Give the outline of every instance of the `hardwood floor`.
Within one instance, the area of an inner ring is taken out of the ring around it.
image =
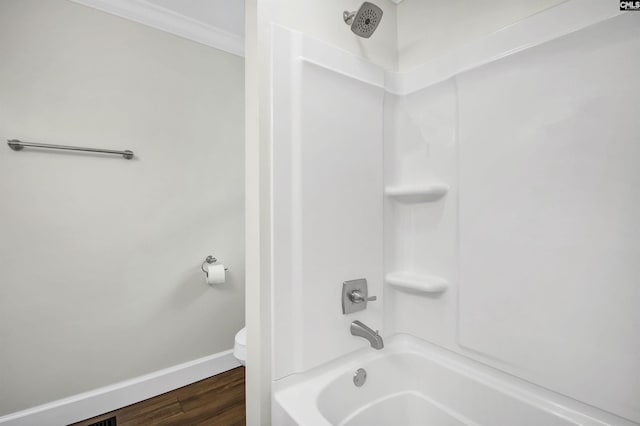
[[[116,416],[118,426],[138,426],[142,425],[165,426],[228,426],[245,425],[245,367],[239,367],[229,371],[158,396],[70,426],[86,426],[111,417]]]

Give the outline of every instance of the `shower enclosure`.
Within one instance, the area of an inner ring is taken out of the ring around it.
[[[640,146],[634,108],[640,98],[640,13],[620,12],[613,2],[570,0],[532,15],[508,27],[460,45],[419,66],[395,71],[367,60],[346,48],[281,22],[270,22],[270,36],[268,189],[269,212],[262,224],[269,228],[268,271],[266,299],[268,326],[254,332],[271,349],[248,361],[249,373],[269,378],[261,393],[270,394],[272,423],[279,425],[628,425],[640,424],[640,312],[636,306],[640,296],[640,227],[636,224],[640,206]],[[378,296],[362,311],[343,316],[340,300],[343,281],[367,278],[370,296]],[[379,351],[349,333],[349,325],[356,319],[381,332],[385,348]],[[387,8],[377,31],[396,16]],[[364,385],[359,369],[367,370]],[[377,32],[366,43],[376,43]]]

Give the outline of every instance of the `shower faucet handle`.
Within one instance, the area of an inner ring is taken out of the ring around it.
[[[342,303],[342,310],[343,314],[349,314],[366,309],[368,302],[377,300],[376,296],[369,296],[367,280],[363,278],[359,279],[351,280],[343,282],[341,299]]]
[[[353,290],[349,296],[352,302],[355,303],[362,303],[366,301],[375,301],[377,300],[377,296],[364,297],[361,292],[360,290]]]

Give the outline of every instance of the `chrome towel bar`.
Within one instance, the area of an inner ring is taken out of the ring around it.
[[[132,159],[134,155],[133,151],[127,150],[122,151],[118,150],[112,150],[93,148],[48,144],[28,142],[13,139],[7,141],[9,147],[15,151],[21,151],[25,147],[30,147],[50,149],[65,150],[89,152],[122,155],[126,159]]]

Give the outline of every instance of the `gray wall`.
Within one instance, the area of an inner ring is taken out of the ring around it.
[[[64,0],[0,0],[0,228],[0,415],[5,414],[232,348],[234,334],[244,325],[243,227],[243,59]],[[3,146],[7,138],[132,150],[138,155],[134,160],[80,154],[27,151],[16,153]],[[227,284],[213,289],[203,283],[200,263],[207,254],[215,254],[231,268]]]

